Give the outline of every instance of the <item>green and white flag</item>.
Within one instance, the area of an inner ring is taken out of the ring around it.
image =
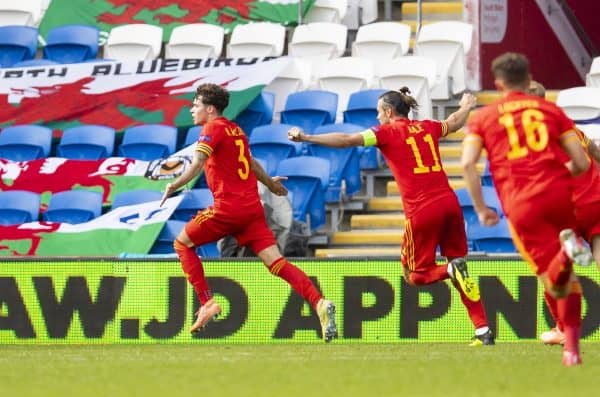
[[[255,1],[243,0],[232,1],[216,0],[138,0],[134,1],[124,0],[52,0],[48,9],[45,14],[40,27],[41,33],[45,38],[49,29],[58,26],[68,24],[83,24],[97,26],[101,31],[108,32],[115,26],[126,24],[139,23],[158,25],[164,28],[164,41],[168,41],[173,28],[179,25],[195,23],[208,23],[222,26],[228,31],[232,30],[235,25],[252,21],[267,21],[279,23],[286,25],[297,25],[299,18],[300,1],[296,0],[259,0]],[[304,16],[315,0],[304,0],[301,5]]]
[[[10,226],[0,226],[0,256],[20,256],[24,255],[47,256],[117,256],[123,252],[145,254],[149,252],[164,224],[182,200],[183,196],[177,196],[167,200],[163,206],[159,207],[160,200],[136,205],[120,207],[88,222],[74,225],[64,223],[42,222],[35,222]]]
[[[290,61],[287,57],[276,58],[196,59],[159,59],[137,62],[105,62],[42,66],[38,67],[0,69],[0,126],[19,124],[43,124],[52,128],[63,129],[82,124],[94,124],[110,126],[118,131],[139,124],[158,123],[183,127],[192,126],[192,120],[189,110],[197,86],[204,83],[219,84],[230,91],[230,103],[224,115],[233,119],[250,104]]]

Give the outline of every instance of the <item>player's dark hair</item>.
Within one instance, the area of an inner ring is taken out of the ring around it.
[[[396,91],[388,91],[383,94],[379,97],[383,101],[384,105],[389,107],[393,110],[396,115],[400,115],[408,118],[409,111],[412,109],[418,109],[418,104],[416,100],[411,96],[409,88],[405,86]]]
[[[216,84],[208,83],[198,85],[195,96],[196,99],[201,98],[202,103],[205,105],[211,105],[215,107],[219,113],[222,113],[229,103],[229,94],[227,90],[220,86]]]
[[[529,76],[529,63],[527,57],[522,54],[509,52],[501,55],[494,59],[492,63],[492,71],[495,77],[504,81],[510,86],[521,86],[527,83]]]

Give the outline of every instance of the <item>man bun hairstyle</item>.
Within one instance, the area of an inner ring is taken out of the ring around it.
[[[389,106],[393,110],[395,114],[407,117],[411,109],[416,110],[418,109],[418,104],[416,100],[411,96],[411,92],[409,88],[403,85],[399,90],[393,91],[388,91],[380,96],[385,105]]]
[[[201,98],[202,103],[205,105],[211,105],[215,107],[219,113],[223,113],[224,109],[228,106],[229,102],[229,92],[225,89],[219,85],[210,83],[204,83],[197,87],[195,95],[197,99]]]
[[[519,53],[508,52],[499,56],[493,60],[491,68],[495,78],[503,80],[508,85],[512,87],[525,85],[530,77],[529,66],[529,62],[526,56]]]

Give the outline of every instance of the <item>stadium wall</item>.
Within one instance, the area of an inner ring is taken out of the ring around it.
[[[304,302],[279,278],[271,276],[261,263],[253,260],[206,260],[205,268],[217,300],[223,307],[223,315],[198,335],[192,336],[188,331],[198,307],[193,291],[183,276],[178,262],[171,260],[151,260],[83,259],[77,260],[5,259],[0,262],[0,344],[31,344],[230,343],[321,343],[318,319]],[[403,279],[398,260],[364,259],[341,260],[299,260],[295,261],[337,305],[337,316],[340,338],[336,343],[365,343],[466,342],[474,333],[457,293],[449,283],[439,283],[422,288],[408,286]],[[469,272],[478,279],[491,327],[496,331],[499,343],[534,339],[552,324],[543,302],[542,289],[524,262],[517,260],[472,260]],[[584,268],[580,275],[584,291],[583,316],[583,340],[600,342],[600,287],[597,268]]]

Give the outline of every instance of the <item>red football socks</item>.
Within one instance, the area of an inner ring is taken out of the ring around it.
[[[271,264],[268,268],[271,273],[283,279],[300,295],[307,301],[308,301],[312,308],[316,310],[316,306],[318,302],[322,297],[322,296],[305,273],[301,270],[292,264],[284,257],[280,257]]]
[[[180,260],[183,271],[186,277],[193,287],[199,300],[201,305],[203,305],[212,298],[212,294],[208,286],[201,261],[194,248],[188,247],[177,239],[174,243],[174,248]]]

